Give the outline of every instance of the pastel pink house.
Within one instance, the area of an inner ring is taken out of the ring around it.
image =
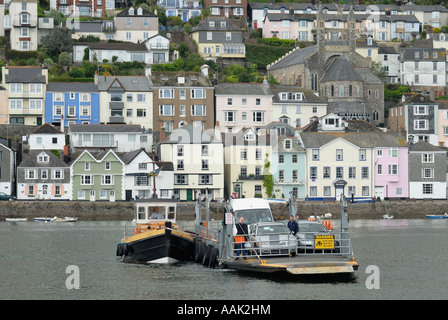
[[[409,198],[409,161],[408,148],[405,144],[404,138],[400,140],[398,136],[395,135],[396,139],[387,139],[390,145],[386,146],[379,146],[374,149],[374,155],[375,167],[374,171],[375,177],[374,181],[375,184],[374,195],[382,199],[387,198]],[[390,144],[391,140],[396,140],[396,143]]]

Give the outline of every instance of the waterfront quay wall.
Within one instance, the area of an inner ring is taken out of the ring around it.
[[[92,202],[70,201],[2,201],[0,205],[0,222],[9,217],[20,218],[27,217],[29,221],[37,217],[78,217],[80,221],[96,221],[119,220],[129,221],[133,219],[133,202]],[[426,214],[443,214],[448,211],[448,200],[408,200],[384,201],[380,203],[348,203],[347,206],[349,219],[382,219],[384,214],[388,213],[396,219],[424,219]],[[298,201],[297,206],[300,219],[305,219],[315,214],[321,216],[327,213],[331,213],[333,219],[340,219],[340,203],[336,201],[316,202]],[[195,202],[178,202],[177,220],[190,220],[194,219]],[[282,204],[272,204],[271,208],[276,219],[283,217],[288,220],[289,208]],[[210,202],[210,219],[222,220],[223,204],[219,206],[217,214],[217,202]],[[202,215],[205,220],[205,208]]]

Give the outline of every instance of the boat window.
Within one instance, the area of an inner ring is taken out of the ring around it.
[[[164,219],[164,207],[149,207],[149,219]]]
[[[140,220],[145,219],[146,217],[145,207],[138,207],[137,215],[137,219]]]
[[[168,219],[175,219],[175,207],[173,206],[171,207],[169,207],[168,210]]]

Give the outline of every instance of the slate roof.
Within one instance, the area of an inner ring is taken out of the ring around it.
[[[201,76],[199,72],[180,72],[153,72],[150,78],[151,84],[154,87],[163,87],[167,86],[178,87],[214,87],[208,78]],[[179,83],[179,77],[183,79],[184,83]]]
[[[68,167],[68,165],[63,161],[57,157],[51,152],[48,150],[30,150],[27,156],[21,163],[18,167],[21,168],[25,168],[40,167],[44,168],[51,167],[60,167],[58,168]],[[44,163],[40,162],[37,161],[37,156],[42,153],[46,153],[49,157],[49,161]]]
[[[132,125],[128,124],[69,124],[69,131],[75,133],[127,133],[132,132],[139,133],[143,132],[141,126],[136,124]]]
[[[407,97],[405,101],[397,105],[398,106],[402,106],[410,104],[437,104],[436,102],[431,100],[427,97],[423,95],[420,93],[413,93],[415,94],[405,95],[405,97]]]
[[[189,32],[191,33],[199,31],[223,31],[221,32],[237,31],[242,32],[242,30],[238,27],[232,23],[230,19],[223,17],[214,17],[211,16],[207,17],[200,23]],[[215,26],[212,28],[209,24],[210,20],[215,22]],[[221,22],[226,22],[226,26],[221,26]]]
[[[34,67],[8,67],[8,74],[5,75],[5,82],[8,83],[46,83],[45,77],[42,73],[42,69]]]
[[[305,148],[319,148],[332,141],[339,138],[342,138],[351,143],[361,148],[388,147],[404,147],[407,145],[405,140],[395,133],[371,132],[342,133],[325,132],[301,132],[300,136]]]
[[[266,86],[260,83],[222,83],[215,86],[215,95],[245,95],[268,96],[272,96],[273,94],[271,91],[269,86]]]
[[[409,147],[409,151],[412,152],[424,152],[428,151],[435,152],[446,152],[444,149],[440,148],[429,143],[424,141],[419,141],[418,143],[410,145]]]
[[[137,51],[148,51],[148,50],[145,44],[141,43],[123,42],[90,42],[92,43],[88,43],[89,48],[95,50],[116,50]]]
[[[285,68],[291,66],[296,65],[303,62],[303,61],[311,56],[316,53],[317,53],[318,49],[317,45],[312,45],[314,46],[311,46],[299,49],[295,49],[293,50],[282,59],[282,58],[277,62],[275,62],[269,66],[268,65],[268,70],[273,70]]]
[[[140,15],[138,15],[138,9],[140,8],[133,8],[134,10],[134,15],[130,15],[129,13],[129,9],[131,8],[126,8],[128,9],[123,10],[117,14],[116,13],[116,17],[127,17],[125,18],[132,17],[137,17],[135,18],[142,17],[156,17],[158,16],[153,13],[144,9],[142,9],[142,14]]]
[[[73,91],[80,92],[99,92],[98,87],[99,86],[94,83],[72,82],[49,82],[47,86],[47,92],[69,92]]]
[[[271,84],[270,87],[271,92],[274,94],[273,103],[325,103],[327,102],[315,94],[310,89],[300,88],[296,86],[276,85]],[[293,100],[280,100],[279,95],[282,92],[290,92],[294,93],[299,92],[303,93],[303,101]]]
[[[364,79],[360,77],[360,76],[353,68],[350,63],[344,57],[338,57],[333,60],[323,76],[320,80],[320,82],[335,81],[363,81]]]
[[[123,87],[125,91],[132,92],[142,92],[140,91],[147,92],[151,90],[151,89],[148,77],[142,76],[98,76],[98,89],[101,91],[107,91],[115,80],[118,80]]]
[[[31,134],[63,134],[65,133],[61,131],[55,127],[47,123],[44,124],[38,128],[37,128],[30,133]]]

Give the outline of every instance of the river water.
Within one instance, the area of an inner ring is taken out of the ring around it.
[[[351,278],[320,278],[275,277],[268,275],[257,275],[222,269],[210,269],[191,262],[168,266],[130,264],[119,261],[115,255],[117,242],[122,238],[123,221],[83,221],[72,223],[23,222],[17,223],[0,221],[0,299],[51,300],[131,299],[198,300],[212,299],[219,300],[272,300],[337,299],[372,300],[407,299],[446,299],[448,295],[446,276],[448,233],[448,219],[437,219],[416,220],[350,220],[350,228],[353,250],[360,267]],[[79,289],[68,289],[73,282],[74,273],[71,265],[79,271]],[[180,221],[179,224],[192,229],[192,221]]]

